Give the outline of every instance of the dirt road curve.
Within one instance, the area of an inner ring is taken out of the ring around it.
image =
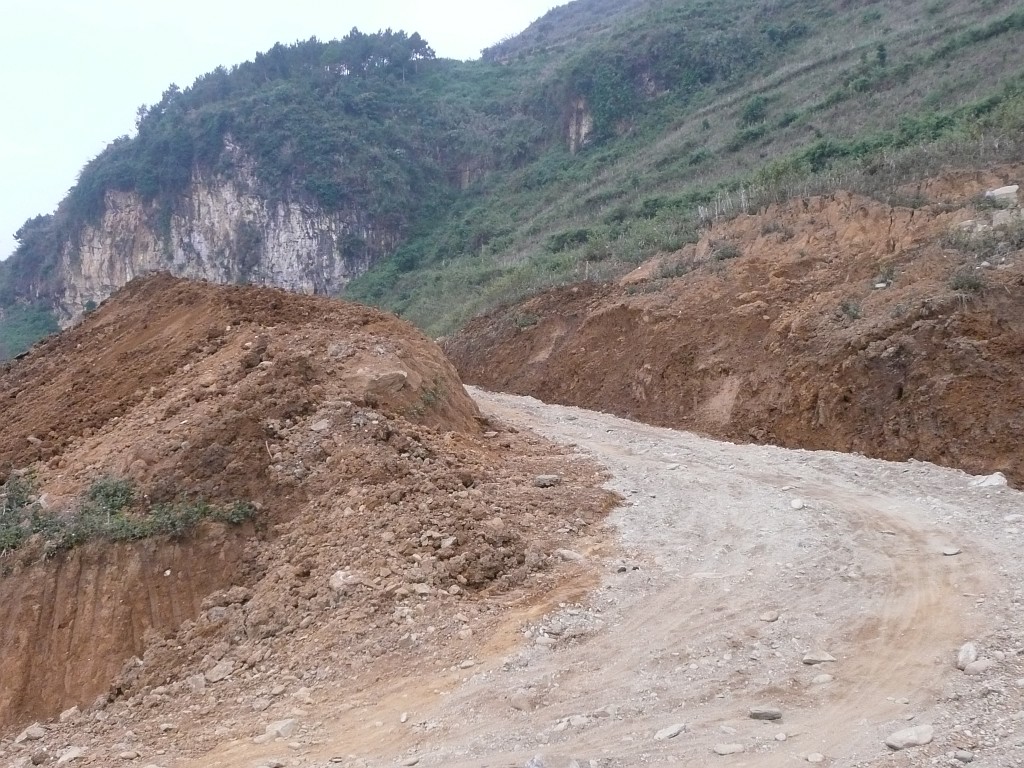
[[[548,768],[660,765],[776,767],[819,762],[834,766],[954,765],[953,750],[970,750],[979,766],[1024,766],[1024,668],[1020,569],[1022,493],[1005,488],[975,488],[962,472],[920,463],[894,464],[854,456],[727,444],[573,408],[546,405],[531,399],[474,391],[481,410],[503,423],[534,430],[603,464],[626,503],[610,517],[608,541],[583,554],[601,578],[596,590],[552,595],[552,609],[508,616],[505,632],[479,639],[474,665],[403,681],[329,723],[319,760],[352,766],[443,765],[447,767],[522,766],[539,755]],[[934,725],[934,743],[896,753],[882,744],[891,732],[922,724]],[[996,665],[980,676],[966,676],[954,666],[959,647],[970,640]],[[783,718],[769,722],[751,719],[749,710],[761,706],[779,708]],[[810,652],[830,654],[836,661],[811,666],[802,661]],[[714,751],[724,745],[740,745],[744,751],[722,757]],[[682,725],[673,737],[658,732]]]
[[[967,475],[919,463],[892,464],[843,455],[724,444],[585,411],[476,391],[482,410],[561,442],[570,442],[606,466],[627,504],[611,517],[620,548],[606,564],[604,584],[590,599],[533,626],[580,631],[581,639],[557,639],[552,649],[529,644],[453,691],[437,722],[444,722],[445,765],[521,765],[538,752],[550,767],[599,760],[601,765],[665,764],[771,766],[793,765],[818,752],[832,765],[924,764],[945,748],[969,748],[973,738],[951,732],[962,708],[946,700],[966,678],[952,664],[963,641],[984,639],[1003,622],[1019,622],[1020,577],[1008,586],[1006,568],[1017,569],[1003,546],[1022,537],[1005,531],[1004,517],[1024,507],[1016,491],[969,488]],[[881,743],[890,732],[923,722],[936,725],[936,746],[893,756]],[[783,709],[783,720],[768,724],[750,719],[749,708],[763,705]],[[519,690],[538,707],[528,714],[510,708],[508,698]],[[801,660],[810,651],[826,651],[838,661],[810,667]],[[1024,677],[1019,656],[1006,656],[1001,676]],[[712,748],[725,743],[744,745],[743,754],[719,758]],[[657,731],[682,722],[687,728],[673,739],[655,740]],[[1021,694],[1010,679],[1001,686],[1019,711]],[[963,548],[959,556],[943,556],[946,546]],[[822,673],[834,676],[833,682],[813,683]]]

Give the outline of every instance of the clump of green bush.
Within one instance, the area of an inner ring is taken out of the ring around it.
[[[0,489],[0,555],[17,550],[36,534],[40,534],[44,542],[44,550],[48,555],[67,550],[91,540],[100,539],[117,542],[134,541],[160,535],[183,537],[201,522],[206,520],[236,525],[251,519],[256,515],[254,505],[238,501],[228,505],[213,505],[201,499],[182,499],[175,502],[144,506],[133,483],[125,479],[105,477],[96,480],[85,493],[77,506],[67,512],[59,514],[44,510],[38,499],[31,475],[12,475]]]

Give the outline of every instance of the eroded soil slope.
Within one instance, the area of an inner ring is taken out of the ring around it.
[[[30,717],[51,717],[65,708],[139,703],[155,687],[187,688],[185,680],[257,675],[269,665],[283,674],[306,657],[332,656],[323,679],[346,680],[374,659],[421,642],[403,628],[413,617],[443,613],[432,625],[439,638],[462,629],[449,617],[487,595],[538,589],[557,563],[552,554],[606,512],[610,496],[594,487],[593,469],[563,463],[561,451],[536,438],[495,432],[486,424],[438,347],[406,323],[372,309],[269,289],[213,286],[157,276],[132,283],[80,326],[47,341],[0,372],[0,460],[7,476],[31,488],[34,514],[66,522],[80,516],[95,482],[117,480],[136,489],[128,521],[143,520],[167,503],[249,504],[256,512],[243,526],[214,523],[141,542],[112,544],[100,538],[70,549],[52,547],[50,527],[0,555],[0,727],[12,728]],[[554,487],[534,487],[536,474],[560,475]],[[11,514],[13,495],[6,494],[2,514]]]
[[[495,390],[533,395],[546,401],[573,404],[733,440],[856,452],[889,459],[921,458],[985,474],[1001,469],[1016,483],[1024,482],[1024,454],[1019,447],[1024,428],[1024,394],[1018,384],[1024,374],[1024,231],[1018,206],[998,207],[981,197],[984,191],[1019,179],[1021,168],[952,175],[904,192],[918,207],[893,207],[847,193],[801,200],[715,225],[698,244],[643,265],[616,285],[585,284],[558,289],[477,320],[445,344],[465,381]]]

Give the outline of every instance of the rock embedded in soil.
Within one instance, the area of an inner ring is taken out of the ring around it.
[[[767,611],[759,615],[759,620],[766,623],[773,623],[778,621],[780,617],[779,611]]]
[[[561,483],[561,476],[557,475],[537,475],[533,481],[533,485],[538,488],[549,488],[557,486]]]
[[[959,649],[957,660],[957,669],[964,670],[970,664],[974,662],[978,659],[978,650],[976,645],[972,642],[967,642]]]
[[[749,718],[757,720],[773,721],[782,719],[783,714],[780,709],[771,707],[760,706],[751,708],[749,712]]]
[[[834,678],[831,674],[821,674],[812,679],[812,683],[816,685],[820,685],[827,684],[833,682]]]
[[[811,753],[806,756],[806,761],[810,763],[817,764],[823,763],[825,760],[825,756],[820,753]]]
[[[994,660],[986,658],[982,658],[967,664],[963,670],[964,674],[975,676],[984,674],[994,667],[996,663]]]
[[[295,718],[273,722],[266,726],[265,735],[275,738],[289,738],[296,730],[298,722]]]
[[[685,730],[686,725],[682,723],[678,723],[659,730],[655,735],[655,740],[660,741],[672,739],[676,737]]]
[[[934,730],[932,725],[922,725],[911,728],[900,730],[890,735],[885,741],[886,746],[897,751],[909,748],[926,745],[932,742],[934,735]]]
[[[713,750],[717,755],[724,756],[742,753],[745,749],[743,745],[734,743],[718,744],[714,746]]]
[[[952,757],[958,761],[964,763],[968,763],[972,762],[975,758],[973,753],[969,751],[965,750],[957,750]]]
[[[77,746],[70,746],[64,750],[58,758],[56,762],[57,765],[61,765],[76,761],[80,759],[85,755],[86,751],[84,748]]]
[[[820,651],[813,651],[804,655],[802,660],[804,664],[809,665],[819,665],[819,664],[836,662],[836,658],[826,652]]]
[[[205,673],[205,678],[207,682],[214,683],[222,681],[232,674],[235,665],[230,661],[221,661],[211,669]]]
[[[46,734],[45,728],[38,723],[34,723],[26,728],[14,738],[14,744],[19,744],[29,740],[38,740],[43,738]]]

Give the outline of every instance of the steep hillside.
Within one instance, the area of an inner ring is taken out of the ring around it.
[[[851,452],[898,460],[918,458],[985,474],[1001,470],[1017,484],[1024,483],[1024,458],[1019,437],[1024,427],[1020,351],[1024,342],[1024,216],[1010,195],[1001,203],[981,193],[1024,176],[1020,165],[947,175],[901,191],[918,200],[916,208],[885,205],[859,194],[839,193],[770,206],[763,214],[738,216],[704,231],[699,242],[650,261],[616,283],[567,286],[475,319],[445,344],[465,380],[492,389],[533,395],[544,400],[578,405],[736,441]]]
[[[19,233],[19,249],[3,268],[1,342],[15,352],[55,314],[63,324],[81,315],[127,279],[155,268],[222,282],[270,283],[309,293],[340,293],[389,307],[435,333],[449,331],[481,309],[568,279],[620,274],[646,257],[696,239],[695,228],[726,210],[750,209],[770,199],[859,179],[867,191],[885,198],[899,182],[931,172],[938,161],[1015,153],[1021,128],[1021,67],[1017,53],[1024,38],[1024,14],[1010,1],[915,0],[895,6],[860,0],[834,5],[815,0],[702,2],[697,0],[576,1],[551,12],[518,36],[488,49],[480,62],[439,61],[419,35],[352,33],[340,40],[279,46],[245,64],[212,72],[184,90],[171,86],[156,105],[140,109],[138,136],[118,140],[83,169],[79,182],[55,213],[28,221]]]
[[[213,667],[244,678],[257,665],[286,651],[291,659],[322,653],[323,638],[345,639],[344,664],[361,665],[414,646],[405,636],[384,630],[393,612],[430,616],[440,637],[452,637],[462,627],[449,618],[453,608],[470,611],[481,596],[546,589],[558,550],[603,514],[609,502],[586,465],[567,465],[556,447],[485,424],[439,348],[406,323],[372,309],[269,289],[211,286],[159,276],[133,282],[76,328],[55,337],[0,370],[0,464],[5,482],[0,493],[0,732],[70,707],[123,702],[139,690],[198,675],[219,682]],[[533,478],[546,472],[560,475],[557,487],[536,487]]]

